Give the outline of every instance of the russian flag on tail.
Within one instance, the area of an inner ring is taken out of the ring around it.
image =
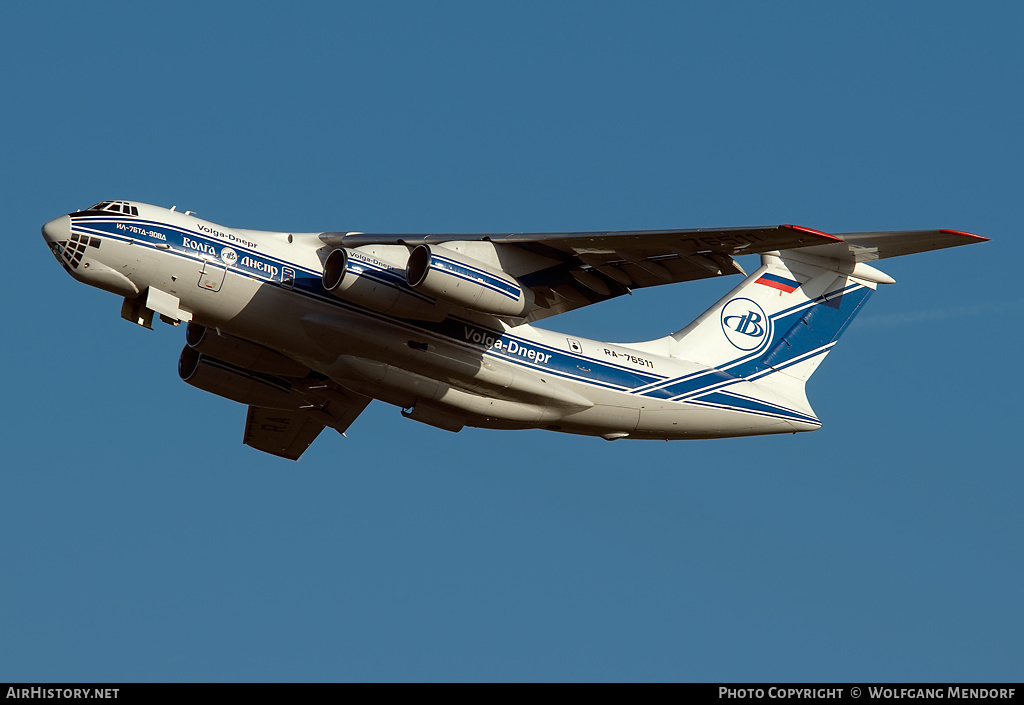
[[[797,281],[773,274],[766,273],[754,282],[788,293],[795,291],[801,285]]]

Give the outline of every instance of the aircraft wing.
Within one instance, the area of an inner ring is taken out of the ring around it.
[[[840,240],[825,233],[794,225],[715,229],[473,234],[377,234],[330,232],[321,234],[319,238],[329,246],[352,248],[371,245],[415,245],[479,241],[491,242],[499,249],[516,248],[537,257],[522,259],[535,263],[521,271],[508,271],[532,291],[539,306],[524,319],[530,322],[629,293],[633,289],[744,272],[732,256],[834,243]]]
[[[299,411],[272,409],[253,406],[249,406],[243,443],[258,450],[291,460],[297,460],[308,447],[318,436],[326,425]]]
[[[885,231],[846,233],[837,235],[843,242],[813,246],[805,249],[806,253],[821,256],[832,257],[849,262],[868,262],[893,257],[974,243],[989,239],[976,235],[960,231],[944,230]]]

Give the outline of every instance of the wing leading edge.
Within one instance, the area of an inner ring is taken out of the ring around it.
[[[517,248],[537,256],[535,260],[542,263],[529,271],[514,273],[521,283],[532,290],[538,306],[524,320],[530,322],[626,294],[635,289],[744,272],[733,256],[840,242],[838,238],[806,227],[787,225],[714,229],[466,234],[379,234],[328,232],[319,236],[328,246],[351,248],[376,245],[416,245],[462,242],[490,242],[498,249]]]

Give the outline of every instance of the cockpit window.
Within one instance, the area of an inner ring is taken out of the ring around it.
[[[122,213],[137,216],[139,211],[136,206],[131,206],[128,202],[120,201],[103,201],[92,206],[87,210],[94,211],[106,211]]]

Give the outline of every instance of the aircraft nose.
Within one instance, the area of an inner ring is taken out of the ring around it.
[[[48,245],[61,241],[66,241],[70,238],[71,222],[69,215],[63,215],[44,224],[41,229],[42,234]]]

